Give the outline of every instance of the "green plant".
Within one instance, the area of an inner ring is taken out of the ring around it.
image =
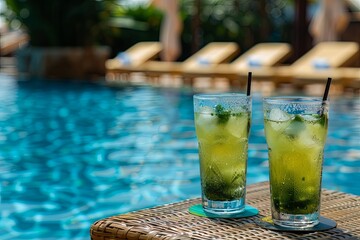
[[[197,14],[196,0],[181,0],[180,9],[184,27],[182,33],[182,56],[180,60],[184,59],[190,55],[199,48],[210,42],[217,41],[230,41],[237,42],[243,51],[254,45],[256,43],[264,41],[290,41],[289,28],[290,24],[288,16],[285,15],[286,8],[294,6],[286,0],[201,0],[199,12]],[[134,6],[122,7],[118,8],[116,25],[120,33],[116,41],[115,52],[124,50],[139,41],[159,40],[159,33],[162,17],[161,12],[153,8],[146,5],[136,5]],[[195,35],[195,28],[194,19],[199,16],[198,35]],[[194,48],[194,42],[198,37],[199,45]]]
[[[255,1],[251,0],[201,0],[199,15],[200,25],[200,45],[204,45],[213,41],[232,41],[237,42],[241,47],[243,51],[258,42],[267,41],[289,41],[286,35],[286,29],[288,22],[284,12],[289,0],[259,0]],[[185,13],[184,21],[184,25],[191,27],[196,11],[194,0],[182,0],[182,12]],[[183,43],[189,46],[190,42],[194,38],[192,28],[184,28],[183,35]]]
[[[114,12],[114,16],[111,20],[109,24],[117,30],[117,34],[113,42],[112,47],[113,51],[112,55],[116,55],[118,51],[123,51],[130,47],[134,44],[138,42],[145,41],[159,41],[159,37],[160,27],[163,15],[159,10],[151,6],[147,5],[135,5],[125,6],[119,5]]]
[[[101,43],[112,38],[108,36],[113,32],[108,22],[112,14],[112,10],[116,0],[5,0],[7,6],[11,13],[7,14],[9,21],[18,20],[24,26],[30,37],[30,45],[35,46],[47,47],[56,46],[91,46],[97,43]]]

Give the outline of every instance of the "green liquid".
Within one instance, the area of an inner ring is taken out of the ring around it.
[[[322,166],[323,158],[323,150],[326,138],[327,130],[327,116],[313,115],[310,117],[300,115],[296,115],[292,120],[278,122],[265,119],[265,132],[269,150],[270,177],[272,201],[273,208],[279,213],[294,214],[310,214],[319,210],[320,203]]]
[[[219,121],[219,117],[214,114],[209,114],[195,113],[195,124],[197,136],[199,144],[200,169],[202,189],[203,193],[208,200],[219,201],[230,201],[239,199],[245,197],[246,172],[249,126],[249,113],[239,113],[229,115],[227,121]]]

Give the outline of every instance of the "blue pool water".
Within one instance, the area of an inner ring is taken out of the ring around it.
[[[17,82],[12,77],[0,76],[0,163],[1,209],[0,239],[89,239],[89,228],[92,223],[101,218],[157,205],[200,196],[200,187],[196,138],[193,125],[192,92],[185,90],[181,90],[145,87],[128,87],[120,89],[112,89],[99,84],[51,82]],[[325,155],[323,186],[327,188],[360,195],[360,98],[351,98],[333,99],[331,105],[329,135]],[[249,149],[248,184],[268,180],[267,153],[264,135],[261,110],[261,96],[255,93],[253,103],[253,118]]]

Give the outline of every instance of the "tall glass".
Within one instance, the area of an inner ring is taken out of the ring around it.
[[[202,202],[204,211],[209,213],[221,215],[226,215],[238,213],[244,211],[245,205],[246,183],[247,154],[251,112],[251,97],[242,94],[232,93],[224,94],[204,94],[194,95],[194,105],[195,125],[199,146],[200,169],[202,192]]]
[[[323,102],[321,98],[299,97],[273,97],[271,98],[264,98],[264,106],[265,134],[268,147],[270,174],[271,206],[273,222],[278,225],[285,227],[302,228],[312,227],[319,223],[319,217],[322,173],[323,155],[328,126],[328,101]]]

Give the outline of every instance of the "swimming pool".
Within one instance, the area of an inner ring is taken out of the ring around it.
[[[0,76],[0,170],[1,192],[1,214],[0,235],[2,239],[89,239],[89,227],[96,220],[121,213],[162,204],[200,196],[200,186],[196,138],[193,125],[192,92],[184,90],[147,87],[143,86],[114,89],[97,84],[69,82],[17,82],[12,77]],[[323,182],[324,187],[359,195],[360,167],[360,98],[333,99],[331,103],[329,135],[325,155]],[[260,95],[255,93],[253,103],[253,118],[249,151],[248,184],[268,180],[267,153],[263,129]]]

